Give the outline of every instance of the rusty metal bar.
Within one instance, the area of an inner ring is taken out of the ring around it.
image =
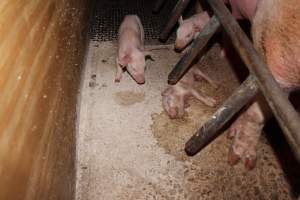
[[[256,82],[254,77],[251,74],[243,83],[240,87],[235,90],[234,92],[222,105],[213,115],[190,139],[185,146],[185,151],[190,157],[196,154],[200,151],[205,147],[217,137],[221,128],[244,106],[250,101],[252,100],[259,90]]]
[[[263,61],[254,48],[252,44],[248,38],[243,32],[238,24],[224,4],[222,0],[206,0],[222,24],[224,29],[230,37],[233,44],[239,53],[242,59],[250,71],[256,78],[259,86],[268,103],[281,127],[286,138],[298,161],[300,162],[300,119],[299,115],[295,110],[289,101],[287,94],[284,93],[275,80],[272,75],[267,66]]]
[[[168,77],[168,80],[169,84],[176,84],[185,73],[186,73],[195,57],[201,53],[202,54],[205,52],[203,51],[211,37],[215,34],[220,27],[220,23],[216,16],[213,16],[209,22],[199,34],[196,39],[192,43],[190,48],[183,56],[175,66],[173,70],[171,72]]]
[[[174,26],[177,22],[179,18],[180,17],[190,1],[191,0],[178,0],[177,4],[176,5],[172,11],[167,19],[169,19],[168,20],[164,26],[163,25],[163,29],[161,32],[159,37],[161,41],[166,41],[168,38],[170,32]]]
[[[158,13],[162,6],[166,0],[156,0],[155,4],[152,11],[155,13]]]

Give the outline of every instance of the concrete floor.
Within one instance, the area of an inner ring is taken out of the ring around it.
[[[192,100],[184,119],[180,120],[170,120],[163,111],[161,104],[161,93],[167,86],[166,81],[167,75],[170,70],[179,59],[179,55],[169,50],[155,50],[154,55],[155,62],[147,59],[146,84],[138,85],[125,73],[120,83],[114,83],[116,46],[111,42],[91,42],[88,52],[81,92],[81,98],[79,118],[79,129],[77,137],[77,177],[76,200],[155,199],[291,199],[291,189],[277,160],[272,149],[264,137],[259,145],[259,156],[257,166],[253,171],[246,171],[241,163],[234,167],[227,166],[227,154],[230,143],[225,136],[221,136],[195,157],[189,158],[184,154],[183,149],[184,144],[197,128],[213,113],[216,108],[208,108],[200,102]],[[214,47],[208,54],[201,64],[204,72],[208,74],[219,83],[220,87],[217,91],[205,82],[199,82],[199,89],[217,99],[220,104],[238,84],[227,61],[219,58],[219,47]]]

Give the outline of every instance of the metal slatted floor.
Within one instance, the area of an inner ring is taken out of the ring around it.
[[[173,8],[176,2],[177,1],[171,0],[167,0],[161,11],[157,14],[153,14],[152,11],[155,1],[143,0],[129,0],[125,1],[117,0],[108,0],[104,1],[97,1],[95,5],[90,24],[91,23],[89,31],[89,38],[94,41],[111,41],[117,39],[117,35],[118,29],[122,20],[125,15],[130,14],[137,14],[140,18],[144,27],[145,33],[145,37],[146,43],[159,43],[158,39],[159,33],[167,18],[170,12]],[[174,31],[168,41],[169,43],[175,40],[175,36]]]

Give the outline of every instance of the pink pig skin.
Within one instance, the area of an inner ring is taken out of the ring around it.
[[[139,18],[137,15],[126,15],[123,20],[119,29],[118,36],[118,55],[116,60],[117,66],[117,72],[115,78],[115,82],[120,82],[122,76],[123,70],[126,66],[126,69],[133,79],[139,84],[143,84],[145,81],[145,57],[150,53],[144,50],[144,32],[143,27]]]
[[[229,0],[234,12],[235,17],[244,17],[248,19],[252,22],[252,34],[254,45],[258,51],[263,57],[274,77],[280,85],[280,86],[288,91],[292,91],[300,87],[300,10],[300,5],[299,0],[258,0],[251,2],[251,0]],[[251,105],[246,109],[232,125],[228,132],[228,136],[234,140],[228,156],[228,160],[231,165],[235,164],[241,159],[243,160],[247,169],[252,169],[255,165],[257,157],[256,152],[256,146],[259,140],[260,135],[266,121],[271,115],[269,108],[263,98],[257,96]],[[252,5],[256,1],[257,5]]]
[[[242,19],[244,18],[249,20],[252,21],[255,14],[256,9],[257,5],[257,2],[261,0],[224,0],[225,3],[229,3],[231,6],[232,11],[232,15],[237,19]]]
[[[178,50],[183,50],[191,41],[197,37],[200,32],[209,21],[210,17],[206,11],[205,11],[198,13],[189,18],[185,20],[180,19],[179,22],[180,26],[177,30],[176,35],[175,48]],[[241,19],[244,18],[248,19],[252,21],[255,14],[257,3],[258,0],[224,0],[225,3],[229,3],[231,5],[232,11],[233,16],[237,19]],[[200,6],[198,2],[195,7]]]
[[[300,5],[299,0],[224,0],[225,3],[229,3],[232,9],[233,16],[237,19],[248,19],[252,24],[252,35],[254,46],[263,57],[274,77],[283,89],[288,91],[292,91],[300,88],[300,9]],[[271,115],[268,105],[259,94],[231,126],[228,132],[228,137],[233,139],[233,143],[229,152],[228,160],[231,165],[235,164],[241,159],[243,160],[246,168],[252,170],[255,166],[257,157],[256,152],[256,146],[259,140],[260,135],[266,121]],[[182,41],[177,43],[178,48],[184,48],[191,40],[184,40],[177,33],[177,38]],[[185,28],[184,31],[191,30],[191,28]],[[203,22],[203,18],[197,20]],[[184,20],[192,24],[190,21]]]
[[[197,37],[200,32],[209,21],[210,18],[207,12],[205,10],[204,12],[198,13],[189,18],[185,20],[180,19],[179,21],[180,25],[178,29],[177,28],[176,36],[175,47],[177,50],[181,50],[185,48],[191,41]]]
[[[217,86],[211,79],[200,71],[197,66],[193,66],[176,85],[170,85],[167,89],[162,92],[162,101],[163,107],[166,112],[171,119],[182,118],[184,114],[184,110],[188,105],[188,99],[193,96],[200,101],[209,106],[213,106],[217,103],[214,99],[199,92],[194,88],[195,81],[201,78],[203,78],[207,81],[214,87],[216,88]]]

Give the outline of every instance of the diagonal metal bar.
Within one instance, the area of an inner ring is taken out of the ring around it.
[[[169,84],[176,84],[187,71],[190,67],[191,64],[196,57],[197,55],[202,54],[205,52],[203,51],[211,37],[215,34],[220,27],[220,23],[217,18],[216,16],[213,16],[209,22],[199,34],[196,39],[192,43],[190,48],[183,56],[175,66],[173,70],[171,72],[168,77],[168,80]]]
[[[272,75],[267,66],[263,61],[254,48],[251,42],[243,32],[238,24],[224,4],[222,0],[206,0],[222,24],[224,29],[230,37],[233,44],[239,53],[242,59],[252,74],[256,77],[260,90],[261,90],[281,127],[286,138],[298,161],[300,162],[300,119],[299,115],[295,110],[289,101],[287,94],[284,93],[275,80]]]
[[[168,20],[164,26],[159,37],[161,41],[165,41],[167,40],[170,33],[170,32],[177,22],[179,18],[180,17],[190,1],[191,0],[178,0],[177,4],[176,5],[172,11],[167,19]]]
[[[254,77],[251,74],[243,83],[240,87],[235,90],[234,92],[211,117],[190,139],[185,146],[185,150],[188,155],[192,156],[196,154],[200,151],[216,138],[219,134],[219,132],[224,125],[244,106],[250,101],[252,100],[259,90]]]

